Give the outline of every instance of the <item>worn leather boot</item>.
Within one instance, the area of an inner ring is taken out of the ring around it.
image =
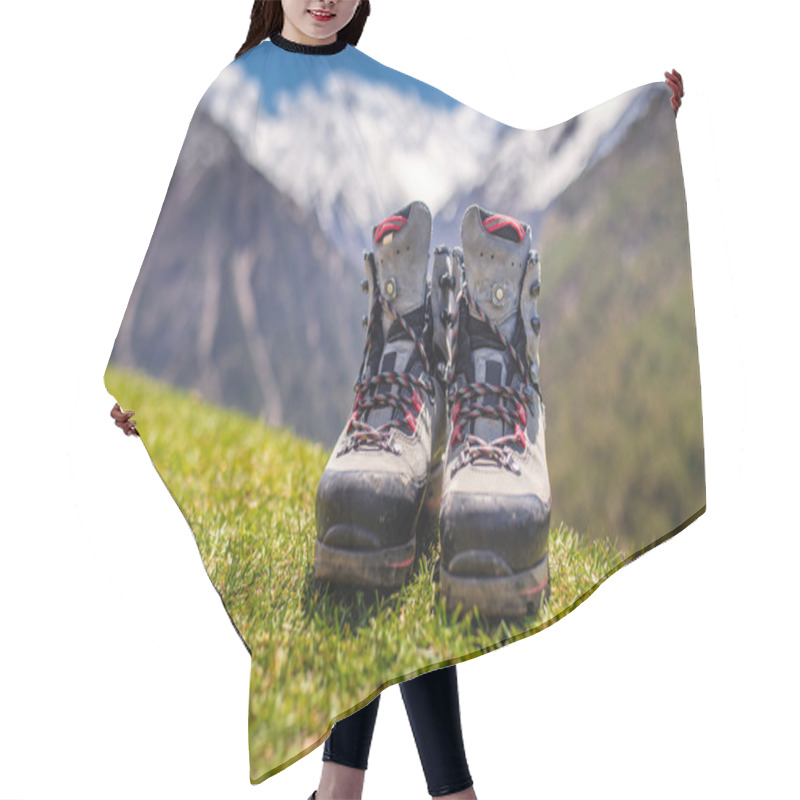
[[[373,251],[365,254],[366,280],[361,284],[370,297],[366,342],[356,385],[354,408],[329,458],[316,492],[316,524],[315,573],[318,578],[346,585],[398,588],[411,572],[417,548],[416,532],[422,507],[428,493],[432,464],[442,460],[446,433],[443,384],[433,377],[437,359],[433,350],[433,302],[428,266],[432,219],[426,204],[415,201],[379,223],[373,230]]]
[[[448,443],[444,459],[443,485],[439,525],[441,536],[441,588],[449,610],[475,608],[486,617],[518,616],[536,611],[549,591],[548,550],[551,498],[545,447],[545,410],[538,381],[540,321],[535,308],[541,281],[539,255],[532,248],[532,237],[529,225],[473,205],[466,211],[462,223],[462,248],[453,250],[453,279],[456,293],[447,378]]]

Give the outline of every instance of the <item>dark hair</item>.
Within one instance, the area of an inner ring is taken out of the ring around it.
[[[283,10],[280,0],[255,0],[251,12],[251,21],[249,30],[245,41],[236,54],[237,58],[267,38],[282,31],[284,20]],[[366,20],[370,13],[370,0],[361,0],[353,17],[347,25],[338,32],[337,39],[344,39],[351,45],[356,45],[362,33]]]

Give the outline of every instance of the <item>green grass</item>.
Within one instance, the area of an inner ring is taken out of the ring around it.
[[[313,572],[315,528],[314,507],[316,487],[329,455],[323,447],[235,412],[208,405],[196,397],[138,375],[109,367],[106,385],[125,409],[134,409],[143,441],[157,469],[191,527],[210,577],[252,653],[249,726],[252,782],[259,782],[287,766],[323,741],[332,721],[368,703],[380,689],[433,667],[459,662],[529,635],[555,622],[589,595],[607,577],[628,560],[608,539],[587,539],[562,523],[550,533],[551,598],[540,614],[509,623],[484,621],[471,613],[458,618],[447,614],[438,592],[436,531],[427,536],[414,577],[397,593],[370,592],[341,593],[315,582]]]

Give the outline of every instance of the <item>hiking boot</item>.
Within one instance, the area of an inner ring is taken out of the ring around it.
[[[433,309],[431,285],[427,270],[431,233],[431,216],[426,204],[414,201],[373,228],[373,252],[365,253],[366,280],[361,284],[370,297],[369,315],[365,318],[367,337],[355,387],[356,397],[353,410],[331,454],[317,488],[315,569],[316,577],[338,583],[389,588],[398,587],[410,573],[416,552],[416,530],[429,482],[432,457],[443,455],[446,432],[443,385],[433,377]]]
[[[449,424],[440,515],[442,558],[440,572],[442,590],[449,610],[477,608],[482,615],[491,617],[520,615],[535,612],[549,591],[548,546],[551,499],[545,447],[545,410],[538,383],[539,318],[535,310],[540,284],[540,266],[529,225],[472,205],[462,220],[462,249],[453,249],[456,305],[451,332],[451,359],[448,368],[447,408]]]

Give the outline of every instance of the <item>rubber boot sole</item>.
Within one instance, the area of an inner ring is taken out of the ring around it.
[[[359,550],[329,547],[317,539],[315,554],[315,574],[318,579],[357,587],[396,588],[402,585],[411,572],[416,552],[416,536],[412,534],[408,542],[399,546],[377,550]]]
[[[441,588],[448,612],[456,612],[460,605],[462,614],[476,608],[483,617],[515,617],[536,613],[550,594],[548,556],[546,555],[541,561],[528,570],[505,576],[467,576],[448,572],[442,564],[440,568]]]

